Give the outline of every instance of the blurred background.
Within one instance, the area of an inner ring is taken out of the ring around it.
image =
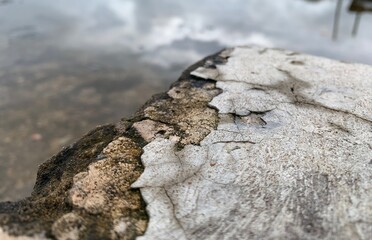
[[[0,201],[21,199],[31,193],[38,166],[63,147],[72,143],[96,125],[116,122],[122,117],[128,117],[153,94],[165,91],[186,67],[205,56],[229,46],[249,44],[283,48],[345,61],[372,64],[372,14],[363,13],[361,17],[348,10],[352,0],[277,0],[191,0],[185,1],[163,0],[0,0]],[[352,36],[354,20],[359,21],[358,31]],[[335,16],[339,16],[337,31],[334,31]],[[338,5],[339,15],[334,15]]]

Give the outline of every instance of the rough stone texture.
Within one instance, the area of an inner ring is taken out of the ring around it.
[[[187,144],[197,144],[216,128],[218,120],[217,110],[208,107],[208,103],[221,91],[215,87],[215,81],[205,81],[191,77],[190,72],[208,62],[220,61],[218,56],[211,56],[197,63],[184,72],[179,79],[170,89],[168,93],[156,95],[151,99],[130,119],[124,119],[117,124],[99,127],[88,134],[76,143],[66,148],[46,162],[40,166],[36,183],[32,195],[27,199],[17,202],[6,202],[0,203],[0,239],[58,239],[62,240],[85,239],[134,239],[145,232],[148,222],[148,216],[139,190],[131,188],[131,184],[139,177],[143,170],[140,158],[146,144],[158,137],[168,138],[177,141],[177,148],[181,148]]]
[[[116,124],[97,128],[73,145],[65,149],[40,167],[34,191],[31,197],[16,203],[0,203],[0,239],[236,239],[371,239],[372,232],[372,66],[349,64],[277,49],[265,49],[254,47],[236,47],[207,58],[190,67],[166,93],[154,96],[132,117]]]
[[[167,139],[160,136],[144,147],[142,158],[145,170],[141,177],[131,186],[140,188],[147,205],[150,221],[144,236],[137,239],[332,239],[371,239],[372,231],[372,68],[368,66],[343,63],[281,50],[240,47],[221,52],[220,57],[228,60],[224,64],[200,67],[191,73],[195,77],[215,81],[222,92],[209,103],[219,112],[219,122],[217,127],[197,145],[185,145],[182,150],[176,148],[177,140]]]

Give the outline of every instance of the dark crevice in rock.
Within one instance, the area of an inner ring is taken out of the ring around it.
[[[291,64],[296,65],[302,65],[306,64],[302,61],[297,60],[294,60],[290,61]]]
[[[346,133],[351,134],[351,132],[345,127],[339,124],[332,122],[329,121],[328,123],[333,127],[336,128],[336,129]]]
[[[213,144],[220,143],[227,143],[225,144],[230,143],[246,143],[255,144],[257,143],[252,141],[246,140],[239,140],[241,141],[237,140],[231,140],[227,141],[219,141],[213,142]]]
[[[320,103],[314,102],[308,102],[300,101],[302,102],[298,102],[298,104],[306,105],[314,107],[318,107],[326,109],[333,112],[339,112],[344,113],[344,114],[353,116],[358,119],[368,123],[371,124],[372,124],[372,120],[370,120],[361,116],[358,115],[351,112],[340,109],[335,109],[324,105]]]

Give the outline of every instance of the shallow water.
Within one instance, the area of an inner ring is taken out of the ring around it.
[[[264,0],[207,0],[203,1],[143,0],[113,0],[109,1],[87,0],[64,1],[36,0],[0,0],[0,200],[15,200],[30,195],[38,166],[64,146],[70,144],[96,125],[118,121],[122,117],[128,117],[154,93],[165,91],[186,67],[204,56],[233,45],[254,44],[270,47],[278,47],[348,61],[372,64],[372,29],[369,24],[372,19],[372,15],[363,14],[357,38],[350,37],[354,16],[346,11],[349,1],[343,1],[338,41],[331,41],[333,19],[336,1]]]

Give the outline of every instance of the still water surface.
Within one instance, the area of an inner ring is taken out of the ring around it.
[[[154,93],[165,91],[186,67],[204,56],[228,46],[248,44],[255,44],[270,47],[278,47],[348,61],[372,64],[372,15],[363,15],[358,35],[353,39],[350,34],[354,16],[346,11],[350,1],[343,1],[338,41],[331,41],[333,19],[336,1],[266,0],[191,0],[185,1],[163,0],[69,0],[0,0],[0,200],[17,200],[30,194],[35,178],[38,165],[65,146],[73,142],[96,125],[118,121],[122,117],[128,117]]]

